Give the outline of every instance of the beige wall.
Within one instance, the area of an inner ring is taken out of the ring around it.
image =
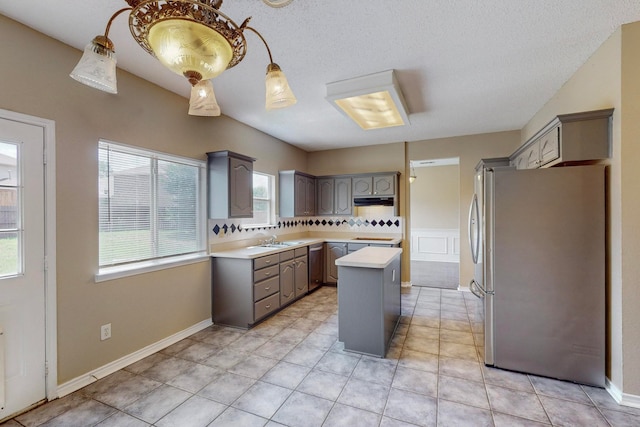
[[[460,249],[460,284],[465,287],[473,277],[473,264],[470,251],[466,237],[468,233],[467,214],[473,193],[473,179],[475,167],[481,158],[504,157],[509,156],[520,144],[520,131],[503,132],[429,140],[407,143],[407,158],[413,160],[448,158],[459,157],[459,222],[458,226],[461,238]],[[410,216],[407,220],[409,230],[413,225],[413,220]]]
[[[613,144],[613,156],[608,163],[608,192],[607,264],[608,358],[607,375],[615,387],[626,394],[640,395],[640,296],[640,265],[637,261],[640,251],[640,228],[635,224],[640,216],[640,170],[637,166],[640,162],[640,120],[640,83],[638,79],[640,72],[640,22],[624,26],[613,34],[530,121],[523,130],[523,139],[528,138],[544,123],[558,114],[615,107],[612,130]]]
[[[447,165],[445,166],[423,167],[414,168],[417,179],[410,186],[411,229],[457,229],[459,225],[460,200],[459,193],[459,165]]]
[[[226,117],[208,118],[187,116],[188,100],[118,69],[119,95],[110,95],[81,85],[67,76],[81,56],[81,52],[35,32],[0,15],[0,84],[1,108],[52,120],[56,122],[57,205],[58,381],[63,383],[187,328],[210,317],[210,274],[208,261],[101,283],[94,283],[98,262],[97,142],[101,138],[203,160],[207,151],[228,149],[258,158],[255,168],[275,174],[280,169],[306,169],[306,153]],[[102,343],[99,339],[100,324],[112,323],[113,338]]]

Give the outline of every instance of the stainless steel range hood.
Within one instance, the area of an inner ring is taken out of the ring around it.
[[[353,206],[394,206],[394,197],[355,197],[353,200]]]

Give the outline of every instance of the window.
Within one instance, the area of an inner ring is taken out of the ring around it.
[[[258,172],[253,172],[253,214],[252,225],[273,225],[274,215],[274,207],[273,186],[274,176]]]
[[[204,204],[205,172],[205,162],[177,157],[100,140],[99,149],[99,264],[101,268],[161,259],[166,260],[179,255],[195,254],[206,249]]]
[[[21,224],[20,200],[22,196],[22,190],[20,181],[19,160],[20,153],[18,144],[6,142],[0,142],[0,277],[13,276],[22,273],[21,247],[23,234]]]

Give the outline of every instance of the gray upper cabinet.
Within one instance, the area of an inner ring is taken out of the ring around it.
[[[351,215],[353,211],[352,200],[352,178],[336,178],[334,182],[334,213],[337,215]]]
[[[208,218],[251,218],[253,214],[253,163],[256,159],[229,151],[207,152],[208,162],[207,172],[208,178]]]
[[[279,213],[281,217],[311,216],[316,214],[316,182],[315,177],[296,171],[279,171]]]
[[[317,190],[317,215],[332,215],[334,212],[334,178],[318,178],[317,181],[316,192]]]
[[[395,195],[395,181],[396,175],[391,174],[389,175],[357,176],[352,181],[353,197],[370,196],[391,196]]]
[[[317,179],[317,183],[316,188],[317,196],[316,215],[351,215],[353,210],[352,205],[352,198],[351,194],[352,186],[350,177],[323,177]]]
[[[601,110],[571,114],[559,115],[538,132],[510,156],[511,165],[519,169],[532,169],[570,163],[571,162],[598,160],[609,158],[611,154],[611,120],[613,109]]]

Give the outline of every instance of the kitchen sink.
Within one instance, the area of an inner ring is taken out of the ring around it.
[[[394,240],[394,238],[380,237],[356,237],[350,240],[354,240],[377,241],[390,241]]]
[[[274,248],[286,248],[290,246],[289,244],[283,243],[270,243],[268,244],[264,244],[260,245],[261,247]]]
[[[286,248],[292,246],[298,245],[304,242],[296,241],[286,241],[288,242],[267,243],[265,243],[258,246],[264,247],[277,248]]]

